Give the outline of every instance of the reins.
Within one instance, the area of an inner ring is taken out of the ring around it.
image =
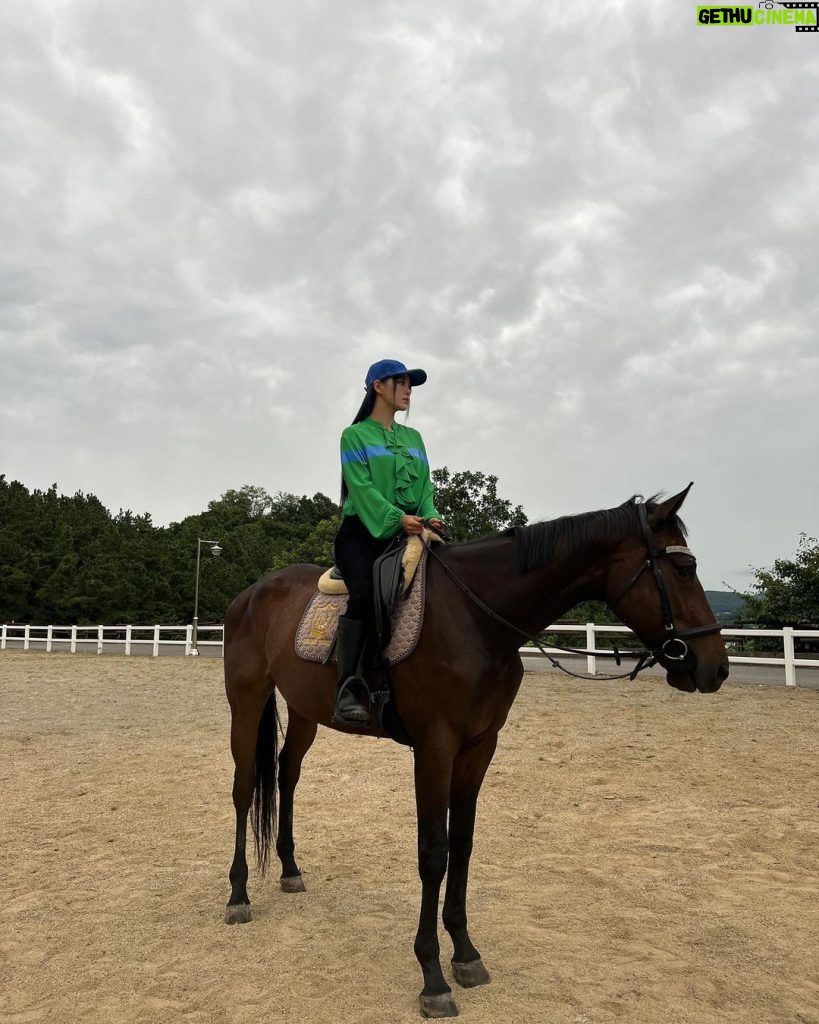
[[[433,556],[456,586],[479,608],[492,619],[505,627],[510,629],[530,642],[546,657],[553,667],[576,678],[587,679],[617,679],[628,678],[633,680],[639,671],[656,663],[657,660],[649,650],[640,651],[627,656],[640,658],[634,669],[628,673],[604,676],[575,673],[564,666],[548,652],[538,639],[519,627],[510,622],[491,608],[463,582],[437,553],[432,545],[427,544],[428,551]],[[553,645],[564,652],[605,657],[615,657],[619,665],[621,655],[619,651],[593,652],[557,645]],[[645,660],[649,658],[653,658],[649,663]]]
[[[666,638],[661,645],[632,652],[620,652],[615,645],[612,651],[591,651],[554,644],[554,648],[567,653],[598,657],[614,657],[618,666],[622,657],[635,658],[637,663],[630,672],[612,675],[592,675],[572,672],[551,656],[538,639],[506,619],[489,606],[465,584],[437,553],[431,543],[425,546],[456,586],[479,608],[493,620],[523,637],[532,644],[546,657],[553,667],[573,677],[588,680],[614,680],[627,678],[633,681],[641,671],[658,663],[661,656],[669,660],[682,663],[688,659],[691,652],[685,641],[686,638],[720,632],[722,627],[718,622],[684,631],[678,631],[674,624],[670,601],[657,558],[672,553],[694,554],[687,547],[671,546],[664,548],[653,548],[645,503],[639,503],[638,508],[641,530],[647,549],[647,558],[609,603],[612,607],[621,600],[647,569],[651,570],[658,591]],[[682,653],[671,653],[673,649]]]

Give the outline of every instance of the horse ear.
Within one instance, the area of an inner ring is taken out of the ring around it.
[[[693,480],[687,487],[676,495],[659,504],[654,511],[651,518],[655,523],[665,522],[673,518],[678,512],[693,485]]]

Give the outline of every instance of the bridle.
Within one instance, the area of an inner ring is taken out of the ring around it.
[[[651,570],[658,593],[665,634],[664,641],[646,649],[657,661],[662,657],[671,662],[682,663],[688,660],[692,671],[695,663],[695,656],[686,643],[687,639],[721,632],[722,626],[716,621],[706,625],[686,630],[679,630],[675,625],[669,596],[659,561],[661,557],[671,554],[683,554],[694,558],[693,552],[686,546],[671,545],[661,548],[654,547],[645,502],[637,506],[642,537],[646,545],[646,559],[634,574],[609,602],[609,606],[614,610],[616,605],[638,581],[645,571]]]
[[[665,634],[662,642],[638,651],[620,652],[615,646],[613,651],[594,651],[595,657],[614,657],[618,666],[623,656],[637,658],[636,666],[629,672],[616,675],[592,676],[572,672],[549,654],[537,638],[511,623],[488,606],[457,576],[435,550],[435,544],[427,544],[427,548],[449,577],[468,598],[490,617],[533,643],[555,668],[575,677],[590,679],[616,679],[627,678],[634,680],[639,672],[657,663],[661,658],[674,663],[683,671],[692,672],[696,664],[696,656],[686,643],[687,639],[721,632],[722,626],[716,621],[706,625],[680,631],[675,625],[669,595],[658,559],[671,554],[684,554],[694,558],[693,552],[685,546],[671,545],[661,548],[654,547],[645,503],[638,503],[637,508],[642,537],[646,546],[646,558],[613,599],[607,602],[612,609],[631,589],[647,570],[651,570],[658,593]],[[588,655],[589,651],[555,644],[556,648],[569,653]]]

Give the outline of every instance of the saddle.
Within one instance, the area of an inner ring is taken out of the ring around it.
[[[391,665],[409,657],[416,644],[422,624],[425,586],[426,549],[420,537],[413,537],[405,544],[389,550],[376,561],[374,568],[376,596],[376,616],[381,642],[382,658]],[[333,650],[338,617],[346,608],[348,596],[346,586],[341,578],[333,577],[333,570],[329,570],[318,580],[318,589],[306,608],[296,633],[296,653],[305,660],[326,663],[333,661]],[[441,539],[426,530],[430,541]]]
[[[370,681],[370,690],[375,700],[377,725],[399,742],[409,744],[410,740],[395,710],[388,673],[388,667],[409,657],[417,645],[423,620],[427,550],[420,537],[414,536],[388,550],[377,559],[373,569],[375,597],[375,617],[381,653],[374,668],[379,682]],[[304,660],[326,664],[335,661],[334,649],[338,618],[345,611],[348,595],[346,586],[338,573],[332,569],[324,573],[318,582],[318,589],[306,608],[296,633],[295,644],[296,654]],[[443,538],[425,529],[423,536],[427,542],[438,542]],[[368,681],[373,673],[367,672]]]
[[[425,543],[439,542],[443,539],[436,533],[425,528],[421,536],[413,536],[408,538],[405,543],[389,549],[377,562],[384,558],[394,557],[396,552],[400,552],[403,571],[404,589],[408,590],[421,558]],[[339,569],[334,565],[319,578],[318,585],[318,590],[322,593],[330,595],[347,595],[347,588]]]

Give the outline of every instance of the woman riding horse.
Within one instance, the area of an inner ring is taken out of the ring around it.
[[[374,562],[399,534],[421,535],[425,519],[435,528],[442,528],[441,518],[434,506],[434,495],[425,448],[419,431],[395,421],[396,412],[409,410],[412,387],[425,383],[428,374],[422,369],[409,370],[398,360],[384,359],[371,365],[365,379],[366,396],[351,425],[343,431],[340,444],[342,475],[342,522],[335,540],[335,559],[347,586],[349,597],[345,614],[339,617],[336,650],[338,666],[337,698],[333,720],[350,725],[366,726],[370,719],[368,687],[362,676],[366,655],[372,653],[375,638],[372,579]]]
[[[687,692],[715,693],[729,673],[726,652],[678,517],[687,489],[667,500],[633,498],[619,506],[519,528],[473,542],[447,545],[428,565],[424,623],[414,652],[391,670],[395,706],[412,739],[421,898],[414,948],[424,979],[419,1004],[424,1017],[453,1017],[459,1012],[442,969],[438,927],[441,891],[446,879],[441,920],[452,942],[452,977],[465,988],[486,984],[490,978],[468,929],[467,894],[477,806],[482,784],[524,675],[520,654],[521,632],[534,637],[581,600],[606,600],[645,645],[639,664],[659,661],[671,686]],[[234,854],[229,873],[231,889],[224,920],[242,925],[251,922],[246,837],[249,811],[262,870],[274,849],[281,864],[281,890],[292,894],[306,889],[295,855],[294,798],[305,757],[322,725],[349,732],[347,724],[331,723],[337,687],[330,666],[301,660],[294,647],[297,630],[323,571],[319,566],[296,565],[267,576],[243,591],[229,606],[225,620],[225,685],[231,708],[231,749],[235,764],[233,795],[236,818]],[[280,752],[277,692],[287,705],[286,737]],[[383,432],[373,444],[385,446],[386,425],[371,418],[368,429]],[[399,531],[405,515],[419,514],[395,504],[394,529]],[[372,457],[374,475],[388,457]],[[516,884],[513,870],[506,883]]]

